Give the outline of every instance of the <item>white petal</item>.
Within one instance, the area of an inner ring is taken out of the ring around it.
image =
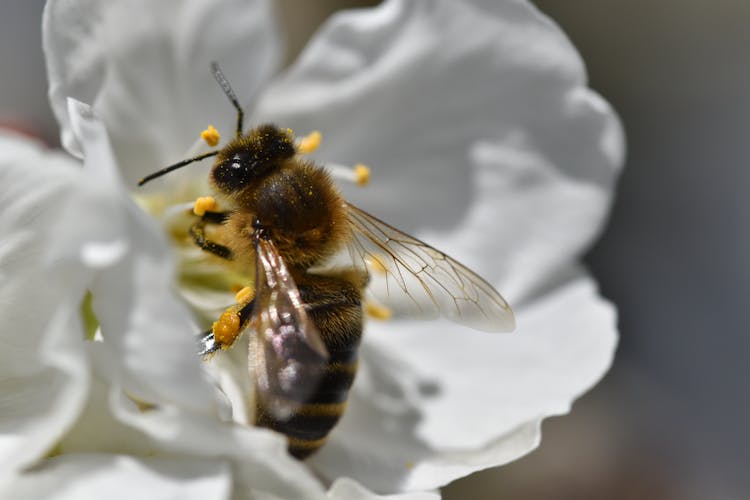
[[[305,498],[313,499],[324,498],[324,492],[320,484],[304,465],[290,456],[286,450],[286,442],[282,436],[263,429],[223,423],[201,415],[190,415],[168,408],[140,412],[128,398],[112,399],[114,412],[117,419],[146,435],[154,447],[162,453],[231,460],[233,467],[234,489],[238,498],[253,498],[264,495],[275,498]]]
[[[142,176],[183,158],[185,152],[210,122],[226,135],[234,133],[235,113],[210,73],[209,62],[215,60],[221,64],[243,103],[253,102],[260,85],[275,70],[279,57],[279,48],[270,2],[266,0],[174,0],[154,2],[144,0],[132,1],[54,0],[47,3],[43,20],[43,41],[46,58],[51,104],[60,124],[63,145],[70,151],[80,155],[80,146],[73,137],[66,102],[67,96],[91,103],[111,134],[114,150],[128,182],[133,183]]]
[[[323,131],[323,142],[316,158],[348,164],[362,162],[373,168],[370,187],[345,191],[353,202],[407,231],[417,232],[503,286],[513,303],[532,295],[546,277],[586,246],[597,232],[608,207],[614,180],[623,157],[622,132],[617,118],[605,102],[586,87],[586,76],[579,56],[560,30],[526,2],[501,1],[485,8],[463,2],[389,0],[375,10],[341,13],[326,24],[290,71],[274,82],[259,104],[257,120],[272,120],[303,133],[315,129]],[[455,240],[444,240],[452,231],[459,231]]]
[[[68,158],[45,151],[40,145],[19,137],[0,135],[0,200],[3,212],[0,223],[0,316],[3,320],[0,336],[0,435],[0,471],[8,473],[28,464],[50,449],[79,413],[88,389],[88,366],[83,353],[83,329],[78,311],[91,274],[81,263],[69,258],[67,247],[77,244],[66,231],[76,223],[89,220],[88,206],[96,203],[90,191],[83,188],[83,175]],[[89,239],[101,230],[101,224],[89,227]]]
[[[100,500],[105,498],[115,500],[146,498],[150,500],[164,499],[201,500],[213,499],[226,500],[230,498],[231,484],[231,473],[227,462],[182,458],[137,458],[125,456],[98,454],[71,454],[48,459],[40,466],[23,474],[10,484],[0,486],[1,497],[22,500]]]
[[[390,495],[378,495],[371,492],[350,478],[338,478],[332,485],[328,493],[330,500],[440,500],[440,494],[435,492],[419,492]]]
[[[362,352],[364,365],[343,421],[311,464],[327,477],[352,476],[377,492],[433,488],[470,472],[516,459],[537,445],[541,418],[566,411],[573,399],[596,381],[610,364],[616,338],[613,310],[599,298],[591,281],[570,267],[597,232],[607,211],[613,184],[624,153],[620,123],[605,102],[586,87],[585,74],[578,54],[557,27],[526,2],[504,1],[488,4],[444,1],[391,0],[374,10],[340,14],[327,23],[296,65],[263,96],[257,115],[303,132],[322,129],[325,139],[316,157],[345,163],[364,162],[374,168],[370,189],[348,193],[354,202],[409,231],[414,231],[478,270],[504,292],[518,311],[518,334],[494,337],[439,323],[370,324]]]
[[[94,368],[94,381],[86,408],[71,430],[57,446],[56,451],[65,455],[80,453],[108,453],[141,456],[162,456],[195,457],[214,462],[228,461],[232,467],[231,480],[235,498],[263,498],[267,496],[279,498],[323,498],[323,488],[304,466],[287,454],[284,439],[268,431],[220,422],[214,419],[177,408],[156,407],[141,409],[133,400],[124,395],[121,387],[112,384],[110,364],[100,341],[88,345]]]
[[[98,272],[91,286],[93,306],[101,325],[103,341],[92,347],[94,365],[108,389],[108,407],[102,404],[102,394],[92,393],[92,400],[71,436],[60,444],[62,451],[87,450],[86,435],[93,437],[91,446],[132,453],[150,453],[230,459],[237,473],[232,477],[237,498],[291,497],[324,498],[322,487],[304,466],[287,454],[284,438],[268,431],[219,422],[213,389],[208,385],[199,366],[192,326],[188,314],[174,296],[172,264],[163,238],[153,222],[130,201],[119,180],[104,127],[83,103],[72,102],[70,106],[71,126],[84,152],[84,170],[110,188],[108,195],[116,200],[124,200],[122,210],[114,215],[127,229],[129,251],[105,269]],[[137,406],[133,399],[153,404],[145,410]],[[103,434],[106,430],[121,435],[108,439]],[[130,435],[132,442],[122,443]]]
[[[98,318],[105,341],[103,345],[110,353],[114,377],[134,398],[152,403],[171,404],[209,414],[216,412],[214,393],[201,371],[194,337],[195,330],[190,314],[174,293],[174,266],[168,246],[155,222],[135,205],[120,182],[116,163],[110,150],[107,133],[85,104],[70,100],[71,128],[84,151],[84,170],[102,186],[108,188],[108,195],[118,203],[116,212],[97,214],[105,220],[116,221],[123,229],[127,251],[105,269],[101,269],[91,287],[94,311]]]
[[[109,363],[105,364],[104,360],[109,361],[103,352],[102,342],[89,342],[87,346],[94,370],[91,387],[85,407],[72,427],[56,446],[56,452],[62,454],[85,453],[106,453],[145,456],[154,455],[158,450],[148,436],[118,420],[113,412],[110,402],[112,391],[107,373]]]
[[[518,311],[518,330],[514,335],[498,336],[431,323],[372,324],[362,349],[363,369],[358,376],[347,412],[326,446],[310,462],[327,477],[351,476],[376,491],[418,490],[434,488],[475,471],[505,463],[521,456],[535,447],[539,440],[539,423],[542,418],[567,412],[573,400],[594,384],[610,366],[616,341],[615,315],[611,306],[600,298],[591,279],[581,276],[529,307]]]

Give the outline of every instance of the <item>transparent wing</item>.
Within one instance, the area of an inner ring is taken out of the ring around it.
[[[482,331],[495,332],[511,331],[516,327],[512,310],[500,294],[485,280],[449,256],[414,237],[404,233],[351,204],[347,204],[349,221],[353,231],[353,237],[349,249],[355,262],[364,264],[371,276],[371,282],[368,290],[381,302],[398,312],[404,309],[404,303],[410,306],[410,313],[429,318],[442,315],[451,320]]]
[[[259,239],[256,246],[257,260],[257,286],[254,322],[256,333],[252,341],[249,357],[250,370],[256,377],[259,401],[264,408],[280,420],[288,419],[298,406],[304,403],[317,387],[328,359],[328,353],[316,327],[306,312],[296,285],[281,257],[270,241]]]

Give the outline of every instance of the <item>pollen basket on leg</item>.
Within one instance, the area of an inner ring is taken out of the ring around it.
[[[240,332],[241,320],[237,308],[233,306],[224,311],[217,321],[213,323],[212,330],[216,341],[223,347],[231,346],[236,339]]]
[[[246,286],[241,289],[236,293],[235,298],[238,304],[246,304],[253,300],[255,295],[255,290],[251,287]]]

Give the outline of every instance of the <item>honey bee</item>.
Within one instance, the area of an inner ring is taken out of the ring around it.
[[[290,130],[264,124],[243,133],[243,111],[225,76],[214,62],[211,71],[237,112],[236,136],[221,148],[171,165],[140,180],[139,185],[204,158],[216,156],[209,175],[209,184],[229,210],[201,210],[189,233],[200,248],[223,259],[255,265],[254,292],[225,311],[217,322],[200,337],[200,354],[204,356],[231,346],[244,329],[255,331],[250,337],[249,364],[256,383],[256,424],[285,434],[291,455],[303,459],[321,448],[342,414],[357,370],[357,354],[363,331],[363,296],[374,273],[383,280],[381,303],[394,304],[408,299],[423,316],[444,316],[459,323],[487,331],[508,331],[514,328],[513,312],[499,293],[484,279],[442,252],[380,220],[343,199],[328,170],[302,158]],[[219,243],[206,237],[206,225],[223,225],[226,240]],[[344,266],[329,264],[342,254],[349,256]]]

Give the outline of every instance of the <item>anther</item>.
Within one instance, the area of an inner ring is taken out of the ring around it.
[[[354,165],[355,182],[360,186],[364,186],[368,184],[370,179],[370,168],[362,163]]]
[[[220,135],[217,129],[213,125],[209,125],[205,130],[201,132],[201,138],[211,147],[216,146],[220,140]]]
[[[388,269],[381,257],[377,256],[371,256],[366,259],[366,264],[370,270],[379,274],[386,274],[388,271]]]
[[[385,321],[390,319],[393,313],[390,309],[384,306],[370,301],[365,301],[365,311],[367,315],[377,320]]]
[[[196,198],[193,208],[193,213],[198,216],[202,216],[208,211],[214,211],[217,209],[218,205],[214,198],[210,196]]]
[[[300,139],[297,145],[297,152],[301,154],[310,154],[318,149],[322,141],[322,134],[318,131],[314,131],[306,136]]]

